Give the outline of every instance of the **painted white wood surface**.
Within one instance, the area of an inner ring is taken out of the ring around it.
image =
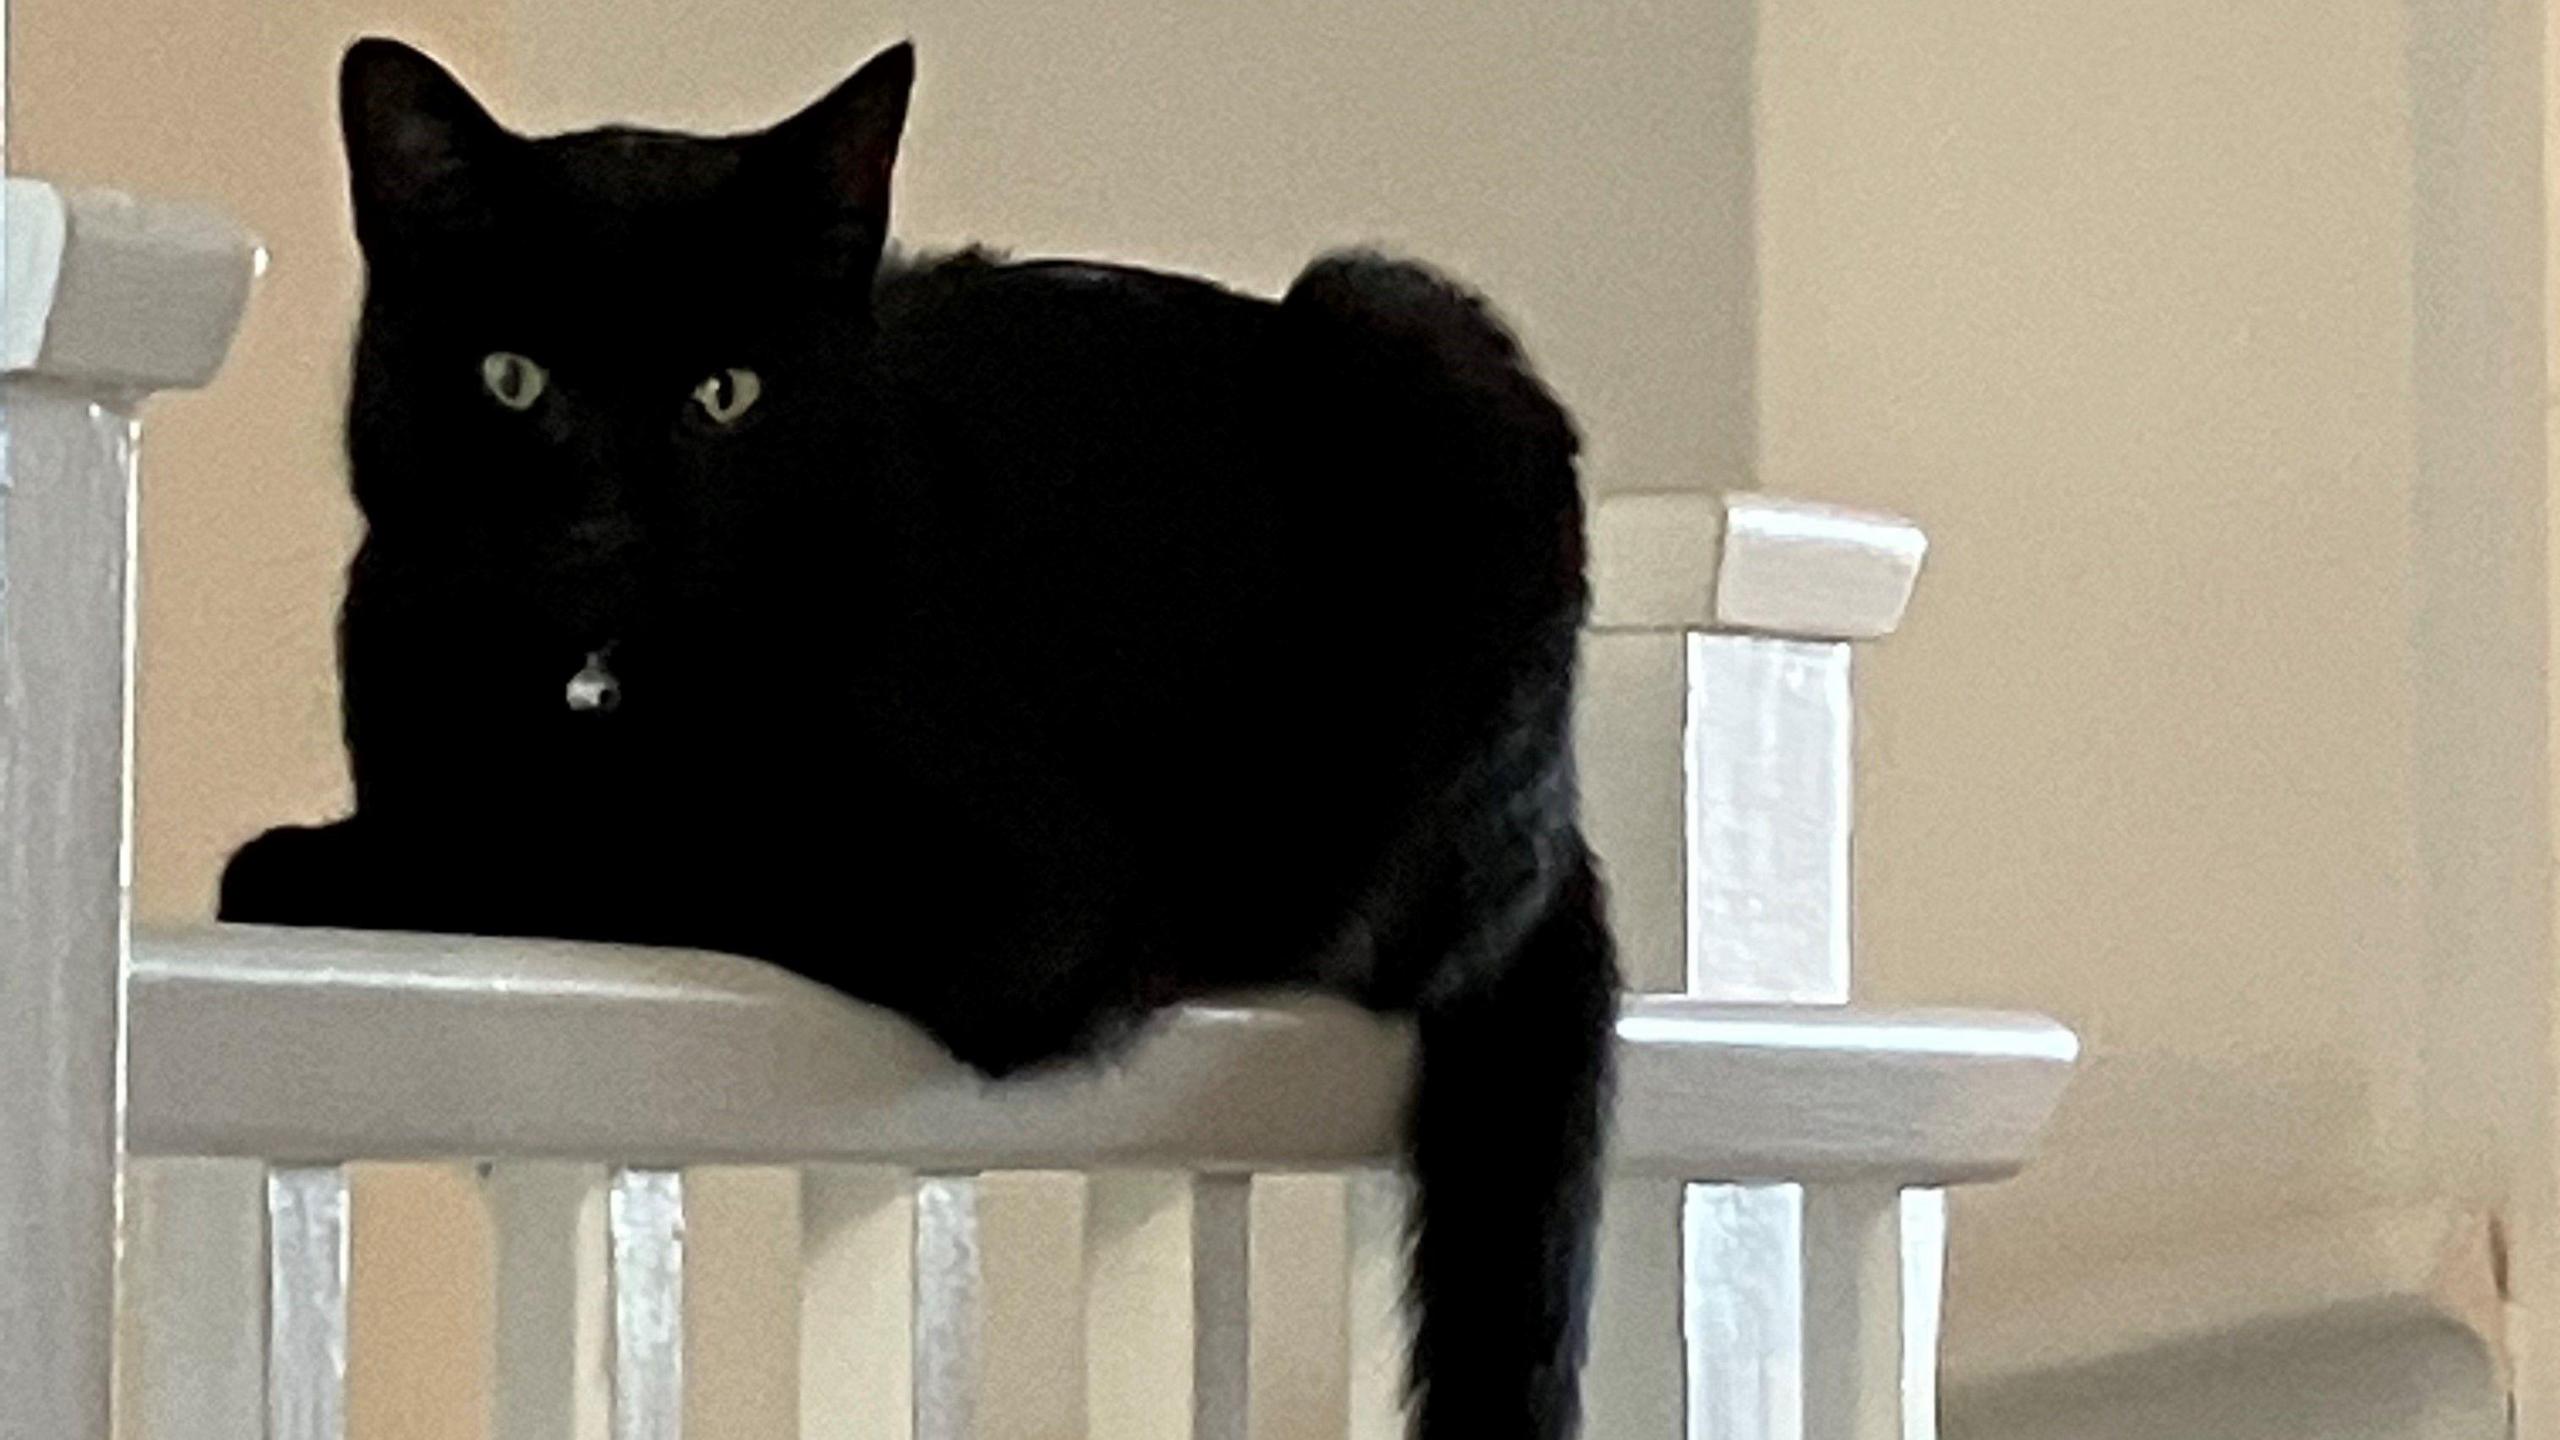
[[[1938,1433],[1939,1380],[1948,1226],[1947,1191],[1935,1188],[1914,1188],[1901,1193],[1902,1440],[1936,1440]]]
[[[1842,1183],[1805,1187],[1800,1214],[1802,1301],[1802,1433],[1804,1440],[1903,1440],[1904,1414],[1901,1193],[1888,1184]]]
[[[1855,1179],[1850,1189],[1816,1188],[1821,1235],[1772,1233],[1753,1242],[1805,1245],[1796,1272],[1813,1286],[1796,1366],[1835,1370],[1853,1380],[1845,1399],[1802,1420],[1818,1436],[1877,1434],[1878,1415],[1900,1425],[1905,1338],[1874,1296],[1900,1290],[1899,1203],[1877,1208],[1905,1179],[1962,1180],[2003,1173],[2021,1161],[2072,1057],[2068,1035],[2040,1022],[1639,1002],[1628,1007],[1620,1164],[1637,1175]],[[1830,1000],[1845,992],[1846,680],[1838,649],[1729,636],[1627,637],[1649,643],[1620,651],[1683,713],[1637,731],[1657,742],[1676,734],[1690,798],[1680,833],[1686,979],[1767,999]],[[468,943],[400,937],[173,937],[144,964],[137,1015],[165,1013],[175,1025],[153,1036],[152,1061],[173,1067],[222,1026],[336,1001],[479,1012],[500,998],[659,1033],[698,1034],[694,1017],[805,1010],[816,995],[789,979],[713,957],[633,956],[514,942],[474,956]],[[1119,1103],[1118,1154],[1214,1167],[1368,1163],[1390,1154],[1404,1037],[1368,1019],[1320,1008],[1196,1007],[1166,1028],[1178,1061],[1003,1096],[1003,1109],[1048,1123]],[[749,1055],[828,1052],[862,1057],[868,1087],[827,1077],[832,1105],[857,1111],[873,1139],[851,1146],[577,1123],[559,1150],[519,1137],[491,1153],[651,1153],[740,1159],[895,1159],[975,1166],[1039,1163],[1052,1154],[1090,1165],[1106,1141],[1009,1112],[994,1133],[953,1141],[990,1117],[985,1089],[934,1065],[916,1063],[915,1037],[883,1032],[881,1016],[851,1015],[869,1033],[745,1047]],[[1248,1183],[1241,1177],[1180,1180],[1187,1385],[1139,1396],[1124,1378],[1091,1377],[1097,1420],[1155,1400],[1171,1433],[1244,1437],[1250,1374]],[[977,1248],[976,1182],[965,1178],[925,1181],[913,1217],[911,1415],[914,1435],[976,1434],[983,1395],[983,1256]],[[679,1432],[681,1330],[649,1317],[682,1314],[682,1221],[671,1174],[628,1172],[615,1184],[617,1435],[671,1438]],[[1664,1241],[1651,1276],[1667,1277],[1685,1255],[1689,1282],[1604,1311],[1601,1376],[1632,1366],[1649,1372],[1594,1408],[1602,1432],[1698,1431],[1696,1356],[1682,1354],[1678,1316],[1701,1305],[1698,1247],[1677,1240],[1683,1206],[1617,1209],[1617,1229]],[[1336,1077],[1347,1043],[1391,1081],[1354,1098],[1324,1097],[1336,1130],[1309,1137],[1304,1116],[1257,1113],[1232,1134],[1150,1133],[1144,1122],[1230,1113],[1216,1095],[1287,1094],[1310,1083],[1312,1056]],[[1087,1300],[1093,1324],[1118,1310],[1138,1252],[1102,1245]],[[1745,976],[1686,938],[1764,921],[1768,931],[1741,944],[1766,974]],[[1354,1358],[1353,1433],[1387,1433],[1380,1370]],[[1391,1292],[1396,1246],[1356,1244],[1348,1289]],[[802,1252],[819,1292],[849,1254],[813,1227]],[[260,1141],[256,1153],[299,1154],[327,1125]],[[646,1053],[593,1030],[574,1054]],[[879,1394],[808,1421],[880,1414]],[[1721,1259],[1736,1274],[1770,1277],[1762,1258]],[[506,1128],[498,1112],[426,1123]],[[1794,883],[1811,902],[1787,911],[1770,897]],[[1739,1121],[1702,1140],[1701,1113]],[[909,1132],[877,1135],[884,1114],[907,1119]],[[1704,706],[1702,692],[1768,702]],[[1698,877],[1734,872],[1718,899]],[[1854,1200],[1866,1227],[1831,1222]],[[1615,1323],[1634,1314],[1651,1322],[1624,1337]],[[1746,1198],[1790,1193],[1769,1187],[1727,1189]],[[471,1073],[448,1053],[441,1073]]]
[[[1688,1186],[1682,1226],[1683,1325],[1688,1410],[1684,1434],[1697,1440],[1734,1436],[1795,1440],[1803,1434],[1804,1378],[1804,1290],[1801,1188],[1793,1185],[1715,1185]]]
[[[1721,627],[1782,635],[1854,640],[1890,635],[1902,620],[1925,556],[1926,540],[1919,528],[1903,519],[1835,506],[1747,493],[1726,493],[1722,559],[1715,578],[1715,621]]]
[[[348,1300],[349,1216],[348,1187],[344,1172],[334,1165],[273,1168],[267,1176],[269,1282],[266,1362],[269,1440],[345,1440],[349,1354]]]
[[[1610,1163],[1618,1172],[1728,1179],[1819,1181],[1885,1179],[1908,1185],[1971,1183],[2004,1178],[2022,1168],[2068,1080],[2078,1047],[2072,1033],[2050,1022],[2007,1013],[1794,1006],[1737,1006],[1667,997],[1630,999],[1620,1021],[1620,1147]]]
[[[137,937],[133,1010],[132,1144],[138,1153],[304,1157],[683,1155],[718,1163],[921,1162],[958,1170],[1153,1167],[1215,1171],[1356,1168],[1393,1158],[1406,1084],[1404,1032],[1349,1007],[1321,1001],[1186,1007],[1118,1063],[1080,1075],[991,1087],[953,1062],[904,1021],[768,967],[723,956],[456,939],[229,928]],[[1634,996],[1621,1013],[1617,1169],[1669,1177],[1895,1178],[1918,1185],[1998,1178],[2023,1164],[2067,1076],[2076,1046],[2068,1031],[2033,1016],[1726,1004]]]
[[[1846,644],[1711,633],[1729,600],[1822,634],[1873,630],[1876,615],[1823,608],[1839,598],[1873,599],[1873,591],[1822,583],[1790,588],[1797,564],[1821,552],[1768,550],[1773,518],[1750,497],[1638,495],[1603,504],[1593,520],[1594,628],[1586,637],[1575,736],[1589,831],[1609,884],[1610,919],[1632,989],[1731,1000],[1834,1004],[1848,998],[1849,692]],[[1692,1171],[1667,1184],[1616,1179],[1607,1192],[1594,1303],[1593,1349],[1583,1389],[1595,1432],[1637,1440],[1796,1433],[1801,1327],[1728,1334],[1736,1320],[1798,1284],[1795,1192],[1722,1187],[1684,1201],[1678,1180],[1710,1178]],[[1861,557],[1854,543],[1827,558],[1890,566],[1891,543]],[[1892,542],[1896,529],[1881,522],[1858,538]],[[1702,1237],[1686,1230],[1728,1221]]]
[[[143,201],[109,190],[66,190],[32,177],[9,177],[0,216],[6,247],[6,274],[0,277],[0,372],[38,374],[108,395],[200,386],[212,378],[226,354],[265,256],[254,240],[221,213],[194,205]]]
[[[685,1235],[683,1178],[676,1170],[624,1169],[614,1172],[608,1191],[608,1213],[612,1349],[612,1440],[680,1440],[683,1432]]]
[[[1252,1177],[1224,1174],[1195,1177],[1191,1183],[1191,1440],[1247,1440],[1250,1411],[1251,1317],[1250,1208]]]
[[[1718,1000],[1834,1004],[1850,999],[1851,696],[1848,645],[1718,634],[1694,634],[1687,640],[1683,744],[1686,994]]]
[[[1900,1178],[1969,1179],[2014,1168],[2069,1062],[2068,1038],[2049,1028],[1952,1017],[1859,1017],[1827,1034],[1808,1034],[1800,1019],[1636,1005],[1625,1034],[1636,1103],[1622,1119],[1622,1165],[1635,1173],[1861,1177],[1857,1188],[1814,1192],[1823,1240],[1814,1296],[1863,1296],[1903,1274],[1878,1259],[1902,1212],[1877,1201]],[[12,182],[7,209],[11,291],[0,317],[0,367],[124,391],[202,382],[218,364],[256,268],[256,250],[217,216]],[[1643,504],[1601,510],[1599,622],[1665,630],[1700,622],[1830,639],[1882,635],[1897,623],[1921,554],[1916,531],[1889,519],[1737,495],[1707,515],[1662,496],[1650,537],[1632,548],[1616,541]],[[948,1142],[1017,1164],[1058,1153],[1089,1163],[1090,1135],[1119,1136],[1118,1157],[1230,1166],[1376,1159],[1378,1116],[1355,1107],[1330,1131],[1301,1115],[1247,1117],[1245,1141],[1165,1124],[1168,1099],[1200,1116],[1272,1072],[1305,1083],[1309,1044],[1341,1040],[1343,1023],[1274,1010],[1202,1006],[1176,1019],[1156,1048],[1173,1056],[1134,1080],[1108,1074],[1042,1098],[1050,1110],[1104,1110],[1101,1125],[1034,1124]],[[344,1430],[346,1188],[333,1166],[280,1168],[269,1181],[271,1277],[267,1399],[276,1434],[332,1437]],[[631,1440],[674,1440],[682,1417],[683,1186],[673,1171],[621,1171],[609,1193],[614,1344],[612,1431]],[[968,1435],[980,1365],[973,1181],[928,1180],[917,1204],[915,1325],[920,1434]],[[1249,1349],[1246,1180],[1213,1176],[1190,1182],[1192,1433],[1243,1436]],[[511,977],[405,970],[387,984],[373,941],[350,974],[249,967],[160,977],[232,994],[237,1021],[273,1001],[317,1009],[348,996],[365,1003],[473,1005],[475,985]],[[1806,1128],[1780,1104],[1711,1140],[1693,1134],[1686,1107],[1698,1094],[1789,1087],[1811,1075],[1813,1091],[1866,1119]],[[865,1097],[934,1118],[987,1118],[985,1097],[905,1063],[913,1048],[875,1030],[894,1058]],[[1693,810],[1683,837],[1689,878],[1681,922],[1692,984],[1732,969],[1698,948],[1736,917],[1695,879],[1723,836]],[[637,982],[620,994],[584,990],[582,974],[542,998],[637,1012],[675,1000],[696,1018],[730,998]],[[1865,1377],[1881,1362],[1873,1306],[1850,1303],[1856,1326],[1814,1326],[1808,1344]],[[1720,638],[1691,640],[1681,664],[1693,696],[1703,675],[1751,653]],[[1725,751],[1699,733],[1718,719],[1693,705],[1686,719],[1691,782]],[[570,1144],[475,1147],[537,1155],[620,1152],[603,1127]],[[1814,1434],[1879,1434],[1858,1388],[1837,1423],[1817,1416]],[[738,1156],[873,1155],[863,1147],[785,1145],[757,1137]],[[1790,681],[1743,688],[1828,710],[1834,699],[1818,675],[1809,690]],[[114,412],[83,409],[91,436],[122,434],[115,469],[129,470],[130,427]],[[1402,1068],[1401,1036],[1349,1036],[1385,1072]],[[1830,796],[1783,782],[1761,798],[1820,808]],[[1882,1114],[1861,1102],[1889,1088],[1920,1100]],[[704,1130],[663,1153],[723,1155]],[[1835,737],[1783,720],[1773,731],[1819,747]],[[1680,541],[1713,542],[1713,566],[1677,551]],[[124,496],[91,517],[122,532]],[[106,585],[119,628],[125,600],[120,573]],[[121,741],[124,677],[119,663],[112,709]],[[268,1121],[305,1139],[330,1126]],[[124,753],[113,764],[120,841]],[[1395,1085],[1359,1087],[1360,1094],[1392,1103]],[[581,1429],[575,1378],[560,1393]],[[314,1158],[368,1148],[364,1145],[308,1148]],[[1744,802],[1731,810],[1756,822],[1770,811]],[[98,1210],[93,1192],[61,1213]],[[257,1152],[305,1155],[298,1141]],[[1986,1122],[1964,1102],[1991,1099]],[[1765,855],[1764,834],[1737,848]]]
[[[1748,494],[1619,497],[1594,517],[1595,632],[1588,636],[1576,738],[1595,848],[1613,881],[1611,925],[1627,942],[1625,972],[1636,989],[1679,989],[1693,998],[1837,1007],[1850,1000],[1851,641],[1878,637],[1898,626],[1926,550],[1920,531],[1897,518]],[[1612,1220],[1604,1226],[1589,1401],[1603,1434],[1638,1436],[1840,1436],[1911,1417],[1910,1440],[1933,1436],[1935,1288],[1902,1295],[1901,1274],[1934,1274],[1944,1252],[1942,1224],[1902,1237],[1903,1202],[1892,1183],[1692,1187],[1684,1204],[1622,1179],[1611,1187]],[[1870,1248],[1841,1272],[1842,1208],[1883,1204],[1894,1255],[1891,1293],[1866,1282],[1878,1260]],[[1744,1166],[1683,1173],[1689,1179],[1844,1180],[1803,1165]],[[1661,1327],[1664,1312],[1680,1313],[1686,1343],[1659,1361],[1641,1337]],[[1891,1377],[1878,1381],[1870,1352],[1881,1344],[1894,1356]],[[1678,1080],[1633,1080],[1648,1097]]]
[[[0,1095],[0,1156],[0,1388],[0,1438],[23,1440],[102,1434],[109,1422],[115,1202],[118,975],[124,922],[122,838],[128,801],[126,597],[134,430],[125,414],[75,395],[15,379],[0,383],[0,723]]]
[[[194,1440],[198,1437],[262,1437],[267,1423],[267,1181],[262,1163],[238,1160],[159,1160],[134,1163],[125,1178],[125,1242],[119,1338],[117,1434],[124,1440]]]
[[[1683,631],[1740,630],[1818,640],[1869,640],[1892,633],[1903,617],[1927,549],[1920,528],[1897,516],[1752,493],[1686,491],[1609,495],[1593,508],[1590,524],[1594,628],[1603,631]]]
[[[900,1022],[745,961],[559,945],[232,931],[149,938],[136,970],[137,1130],[143,1145],[267,1154],[432,1153],[679,1156],[727,1161],[892,1161],[952,1169],[1138,1161],[1228,1172],[1277,1166],[1358,1167],[1392,1155],[1407,1040],[1396,1027],[1326,1004],[1192,1006],[1127,1063],[1077,1080],[993,1090],[951,1066]],[[1917,1343],[1893,1309],[1911,1256],[1895,1247],[1891,1283],[1878,1286],[1874,1244],[1841,1273],[1809,1255],[1798,1210],[1739,1238],[1791,1260],[1703,1252],[1681,1240],[1681,1179],[1813,1180],[1815,1205],[2003,1174],[2023,1161],[2073,1058],[2068,1033],[2031,1018],[1804,1008],[1846,996],[1846,649],[1742,635],[1603,635],[1663,704],[1619,748],[1678,778],[1675,946],[1681,981],[1796,1004],[1758,1007],[1648,998],[1627,1006],[1617,1164],[1662,1205],[1616,1207],[1611,1250],[1645,1249],[1652,1262],[1605,1281],[1601,1332],[1599,1434],[1710,1434],[1697,1316],[1742,1288],[1808,1279],[1830,1305],[1763,1334],[1790,1375],[1827,1367],[1862,1383],[1849,1402],[1805,1418],[1802,1390],[1771,1389],[1758,1402],[1794,1406],[1793,1433],[1870,1434],[1880,1413],[1899,1424]],[[816,1297],[858,1292],[852,1273],[876,1268],[882,1204],[856,1202],[802,1233],[804,1376],[803,1433],[868,1433],[890,1414],[914,1437],[981,1434],[989,1337],[979,1182],[960,1173],[913,1192],[907,1365],[817,1365]],[[1097,1428],[1243,1438],[1250,1425],[1249,1182],[1215,1174],[1176,1181],[1171,1272],[1164,1240],[1091,1247],[1087,1328],[1144,1310],[1118,1303],[1175,1274],[1179,1301],[1165,1332],[1188,1383],[1139,1388],[1096,1359],[1085,1378]],[[1346,1409],[1352,1434],[1395,1434],[1392,1295],[1401,1277],[1400,1248],[1350,1203],[1346,1316],[1370,1299],[1389,1319],[1347,1319]],[[616,1251],[617,1434],[674,1437],[682,1414],[683,1333],[633,1356],[626,1268],[681,1296],[681,1218],[643,1258]],[[351,1053],[297,1058],[330,1075],[329,1096],[286,1078],[272,1107],[188,1068],[285,1024],[302,1036],[333,1005]],[[535,1117],[467,1092],[491,1068],[565,1103]],[[704,1086],[703,1056],[759,1056],[757,1072]],[[524,1056],[548,1049],[576,1073],[523,1078]],[[1796,1193],[1766,1184],[1719,1189],[1751,1203]],[[366,1065],[402,1071],[401,1084],[368,1095]],[[461,1092],[420,1097],[407,1083],[423,1073]],[[1889,1398],[1876,1399],[1877,1356],[1890,1354]],[[1758,926],[1722,955],[1710,935]],[[432,1034],[434,1054],[381,1051]],[[753,1093],[752,1114],[720,1097]]]
[[[915,1440],[979,1440],[978,1410],[983,1388],[984,1257],[980,1242],[977,1181],[967,1176],[934,1176],[918,1182],[916,1204],[913,1392]]]
[[[1375,1171],[1349,1177],[1345,1195],[1347,1271],[1345,1281],[1348,1440],[1402,1440],[1406,1433],[1405,1360],[1409,1344],[1409,1320],[1402,1303],[1407,1272],[1405,1243],[1409,1185],[1397,1172]]]
[[[0,1438],[105,1435],[110,1422],[115,1218],[117,1011],[128,859],[131,506],[135,447],[129,406],[151,389],[200,383],[220,364],[255,270],[255,246],[235,226],[203,212],[99,198],[68,201],[39,182],[10,180],[0,190],[0,491],[0,957],[0,1092],[12,1097],[0,1120],[0,1295]]]

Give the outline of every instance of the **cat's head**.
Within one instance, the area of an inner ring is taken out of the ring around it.
[[[366,38],[348,50],[341,72],[341,114],[367,285],[348,424],[354,486],[376,553],[394,558],[427,602],[485,608],[567,682],[589,650],[646,651],[666,634],[717,631],[706,613],[740,605],[774,563],[773,542],[807,525],[810,487],[846,480],[827,471],[825,408],[842,407],[888,225],[890,179],[914,70],[909,46],[889,48],[798,114],[760,133],[707,137],[616,127],[536,139],[509,132],[435,61],[398,42]]]

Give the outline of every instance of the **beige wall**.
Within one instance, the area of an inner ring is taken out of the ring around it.
[[[2012,1217],[2007,1236],[1966,1256],[1957,1300],[2069,1265],[2095,1228],[2122,1244],[2241,1224],[2291,1208],[2371,1202],[2412,1148],[2418,972],[2409,621],[2413,449],[2410,163],[2400,6],[2379,3],[1880,6],[1809,0],[1763,34],[1763,480],[1773,487],[1874,499],[1926,518],[1937,544],[1910,629],[1871,656],[1859,862],[1864,971],[1880,995],[2050,1006],[2084,1028],[2091,1062],[2048,1167],[1982,1207]]]
[[[2447,1184],[2485,1196],[2544,1159],[2542,1040],[2546,886],[2543,511],[2537,365],[2512,361],[2539,321],[2532,127],[2538,9],[2479,0],[1902,5],[1790,0],[1757,20],[1733,3],[1199,6],[1166,0],[703,6],[688,0],[445,0],[400,19],[526,123],[752,124],[797,103],[892,36],[919,39],[924,75],[902,179],[902,233],[1162,261],[1272,288],[1323,244],[1380,237],[1450,262],[1499,296],[1585,422],[1600,487],[1736,483],[1908,509],[1936,541],[1913,625],[1863,667],[1860,964],[1876,996],[2043,1006],[2083,1026],[2092,1062],[2045,1169],[1961,1214],[1955,1313],[2019,1302],[2097,1253],[2156,1247]],[[338,804],[325,621],[347,527],[332,437],[352,274],[326,100],[333,56],[366,5],[13,0],[16,158],[21,168],[221,199],[268,235],[278,263],[221,389],[168,403],[154,424],[147,509],[142,903],[160,916],[201,912],[222,849],[257,825]]]
[[[1960,1210],[1953,1314],[2018,1305],[2132,1253],[2168,1258],[2327,1213],[2441,1192],[2517,1208],[2537,1267],[2548,1177],[2546,729],[2538,188],[2539,15],[2525,5],[2356,3],[1891,6],[1790,0],[1760,35],[1761,478],[1769,487],[1887,503],[1925,518],[1937,543],[1912,626],[1866,665],[1859,879],[1862,972],[1877,997],[2046,1006],[2082,1027],[2090,1060],[2044,1167]]]

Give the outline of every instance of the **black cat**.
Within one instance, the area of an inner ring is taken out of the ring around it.
[[[1244,986],[1316,986],[1417,1020],[1422,1061],[1413,1112],[1416,1433],[1428,1440],[1557,1440],[1574,1432],[1617,981],[1592,861],[1577,828],[1567,717],[1586,594],[1573,427],[1478,299],[1421,267],[1361,253],[1320,259],[1276,303],[1134,268],[960,255],[883,262],[892,169],[913,73],[903,45],[770,131],[712,139],[615,127],[530,141],[503,130],[436,64],[396,42],[363,40],[346,55],[340,96],[367,279],[347,437],[365,537],[350,570],[339,638],[355,815],[258,837],[226,869],[220,913],[234,921],[572,937],[719,948],[766,959],[910,1016],[990,1075],[1096,1051],[1174,1000]]]

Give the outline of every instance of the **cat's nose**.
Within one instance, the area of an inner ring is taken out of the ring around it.
[[[566,688],[566,703],[572,711],[584,713],[609,713],[618,708],[622,698],[622,686],[606,665],[602,654],[590,654],[584,667],[571,678]]]

